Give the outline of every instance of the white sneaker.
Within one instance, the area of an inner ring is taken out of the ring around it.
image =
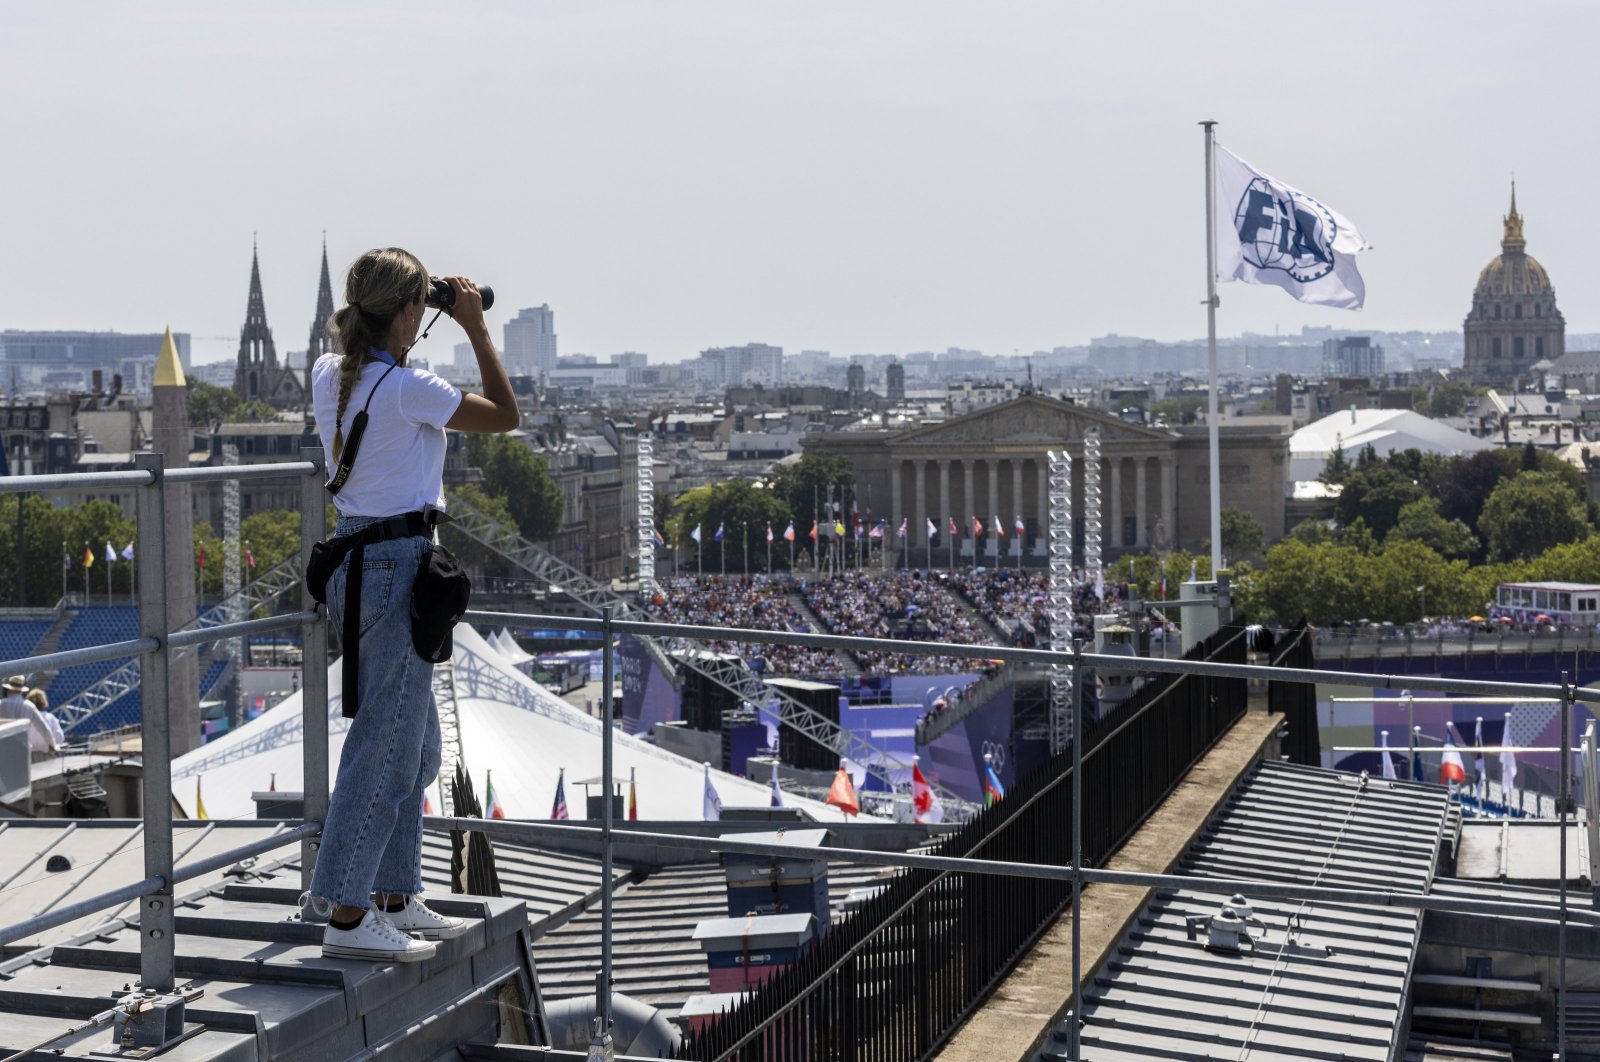
[[[386,921],[403,932],[414,933],[428,941],[451,939],[464,934],[470,927],[466,920],[443,916],[427,907],[419,897],[411,896],[402,911],[388,912],[376,907],[372,910],[379,912]]]
[[[436,951],[436,945],[410,936],[382,917],[374,917],[376,910],[369,910],[358,925],[348,930],[337,929],[330,923],[324,932],[323,955],[329,957],[414,962],[432,957]]]

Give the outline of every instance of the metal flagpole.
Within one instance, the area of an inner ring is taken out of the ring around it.
[[[91,604],[90,595],[90,570],[91,564],[88,559],[92,556],[91,548],[86,543],[85,554],[84,574],[85,584],[85,599],[84,603],[86,607]]]
[[[107,586],[107,603],[109,607],[113,602],[112,597],[113,593],[112,578],[112,571],[114,567],[114,560],[108,560],[106,564]]]
[[[1205,199],[1207,274],[1208,376],[1210,519],[1212,578],[1221,570],[1220,473],[1218,381],[1216,335],[1216,312],[1219,301],[1216,291],[1216,261],[1214,219],[1214,134],[1215,120],[1200,122],[1204,130],[1205,170]]]

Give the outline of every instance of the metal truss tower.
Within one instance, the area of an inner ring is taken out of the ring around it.
[[[1100,484],[1101,442],[1098,428],[1090,428],[1085,434],[1083,442],[1084,460],[1083,480],[1084,518],[1084,566],[1086,579],[1096,583],[1103,567],[1102,550],[1103,541],[1102,518],[1102,496]]]
[[[242,583],[240,561],[240,514],[239,479],[229,478],[223,482],[223,594],[229,610],[222,622],[236,622],[243,618],[243,613],[235,611]],[[235,677],[228,700],[228,712],[230,731],[243,724],[244,714],[238,672],[245,662],[243,640],[235,638],[218,643],[217,651],[231,661]],[[234,466],[239,465],[239,452],[236,444],[228,443],[223,446],[223,465]]]
[[[1070,637],[1074,618],[1073,569],[1072,456],[1063,450],[1048,452],[1049,616],[1052,648],[1060,652]],[[1074,676],[1071,668],[1064,665],[1051,665],[1049,676],[1051,698],[1049,711],[1051,752],[1060,753],[1072,740],[1072,700]]]
[[[639,587],[639,600],[648,603],[655,598],[655,543],[653,457],[653,442],[649,426],[637,436],[637,484]]]

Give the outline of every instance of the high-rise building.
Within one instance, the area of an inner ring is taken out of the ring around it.
[[[8,330],[0,333],[0,386],[10,389],[14,381],[20,389],[89,390],[95,372],[100,372],[108,386],[113,375],[121,375],[123,392],[145,392],[164,340],[161,333],[135,334],[112,332],[34,331]],[[190,369],[190,334],[174,333],[172,337],[180,363],[186,372]]]
[[[1464,323],[1464,373],[1473,384],[1497,384],[1530,377],[1535,362],[1560,359],[1565,353],[1565,327],[1548,274],[1538,261],[1526,253],[1522,216],[1518,213],[1513,182],[1510,211],[1503,219],[1502,253],[1482,269],[1474,291],[1471,310]]]
[[[554,369],[557,363],[557,337],[554,327],[554,315],[547,303],[536,308],[521,309],[517,316],[504,324],[504,357],[509,372],[514,375],[534,375]]]
[[[1370,377],[1381,376],[1385,371],[1383,347],[1371,342],[1371,338],[1364,336],[1348,336],[1323,340],[1322,371],[1324,376],[1335,377]]]
[[[695,369],[701,382],[712,389],[758,383],[771,386],[784,381],[783,351],[781,347],[757,343],[753,343],[738,347],[712,348],[702,351]]]

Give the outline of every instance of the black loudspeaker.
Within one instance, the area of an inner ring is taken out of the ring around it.
[[[839,752],[806,735],[790,723],[791,718],[803,714],[786,700],[780,704],[780,718],[784,724],[780,731],[780,761],[788,766],[809,770],[826,771],[836,770],[840,764]],[[830,684],[789,680],[768,680],[770,684],[837,725],[839,719],[840,688]]]
[[[682,718],[690,728],[701,731],[720,732],[722,728],[722,716],[725,711],[736,710],[741,707],[738,697],[730,691],[695,670],[686,669],[682,689]]]

